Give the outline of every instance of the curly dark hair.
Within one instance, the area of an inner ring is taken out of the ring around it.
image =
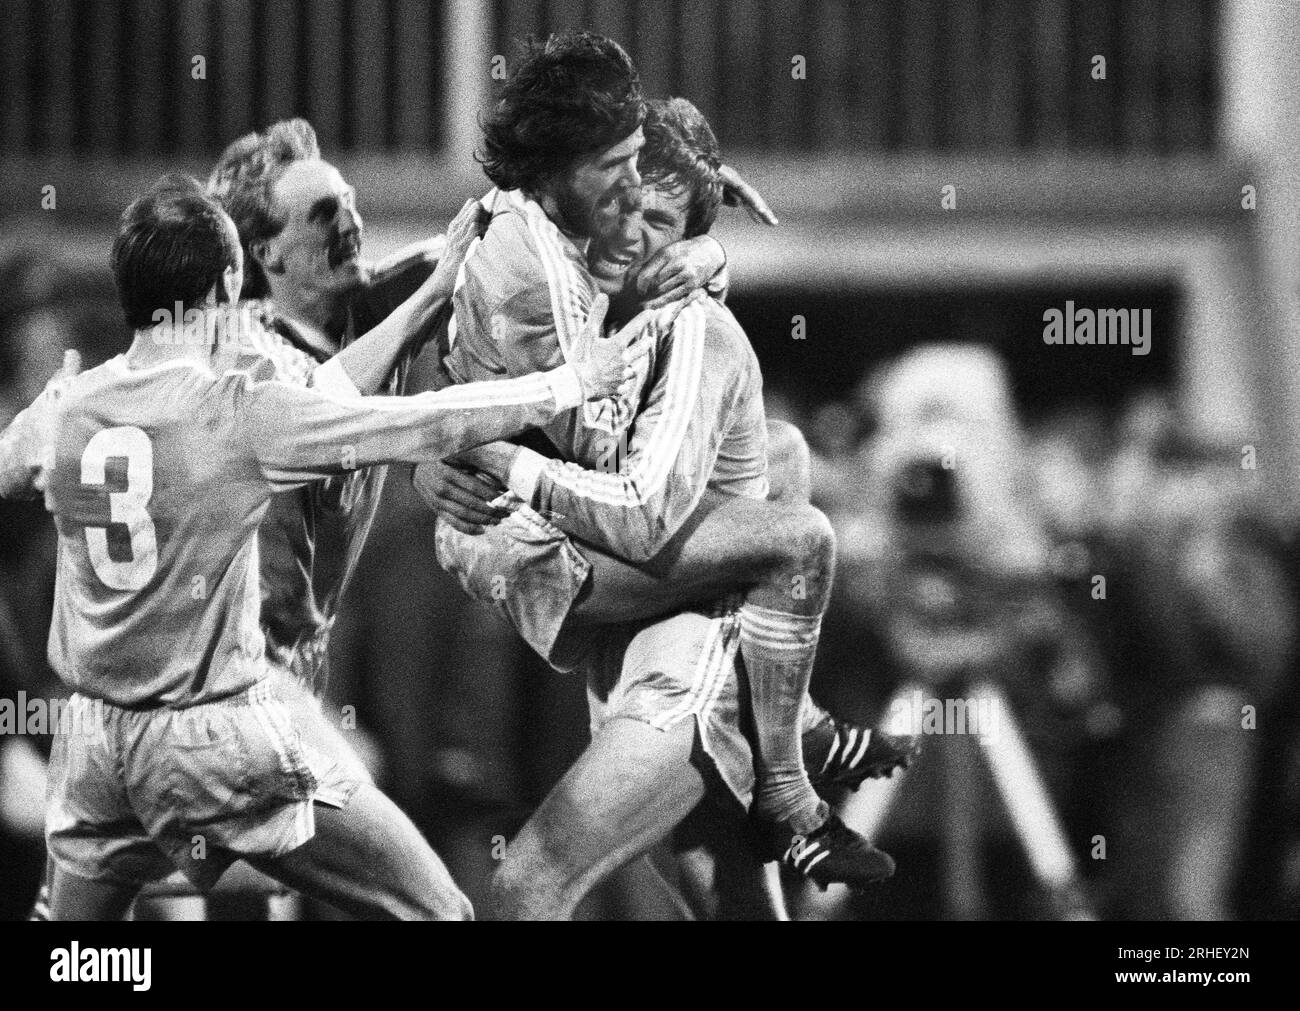
[[[626,52],[615,41],[590,32],[550,35],[543,43],[531,39],[523,46],[523,58],[505,84],[500,99],[483,124],[483,144],[476,156],[489,179],[502,190],[520,189],[530,193],[547,179],[565,171],[579,158],[612,145],[633,133],[645,118],[645,106],[637,70]]]
[[[207,191],[220,202],[235,222],[244,251],[245,275],[244,295],[248,298],[264,297],[270,292],[264,273],[250,253],[252,244],[278,235],[285,225],[273,211],[272,190],[287,167],[295,162],[320,159],[320,150],[314,128],[305,119],[296,118],[271,124],[263,133],[251,132],[231,143],[221,155],[208,180]]]
[[[216,200],[206,194],[196,179],[174,172],[163,177],[124,211],[112,248],[111,265],[124,315],[131,328],[142,329],[156,324],[155,313],[161,309],[170,314],[178,301],[184,309],[196,308],[219,280],[225,268],[238,264],[240,251],[227,214]]]
[[[689,238],[708,233],[714,222],[723,197],[723,183],[719,173],[722,162],[718,141],[707,120],[694,104],[683,98],[649,100],[644,127],[646,142],[639,155],[639,171],[643,180],[673,190],[683,190],[690,194],[684,238]]]

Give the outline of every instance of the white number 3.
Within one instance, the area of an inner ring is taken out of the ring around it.
[[[127,462],[126,491],[109,493],[111,524],[125,524],[129,533],[132,558],[125,561],[113,560],[109,554],[107,527],[87,526],[85,530],[91,564],[97,576],[111,589],[134,591],[142,589],[155,574],[157,567],[157,547],[155,527],[146,509],[153,493],[153,467],[152,444],[144,431],[131,425],[100,430],[87,444],[81,459],[81,484],[104,486],[106,479],[106,465],[109,458],[125,458]]]

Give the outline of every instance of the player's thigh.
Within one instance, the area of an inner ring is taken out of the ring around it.
[[[82,878],[51,862],[49,869],[49,895],[48,918],[55,921],[109,921],[123,919],[141,886]]]
[[[666,837],[705,794],[705,780],[691,760],[695,732],[694,721],[687,719],[664,731],[637,720],[615,717],[598,730],[589,747],[548,796],[508,848],[504,873],[517,884],[530,879],[546,887],[583,893],[615,870]]]
[[[300,891],[318,897],[357,917],[369,918],[462,920],[472,918],[472,908],[435,852],[406,815],[388,797],[370,784],[361,784],[343,809],[315,804],[315,833],[307,843],[280,857],[251,860],[260,870]]]
[[[655,618],[680,608],[752,586],[786,560],[788,539],[783,531],[794,531],[802,513],[812,508],[799,503],[782,504],[709,492],[668,545],[645,565],[637,566],[585,545],[582,550],[592,565],[588,592],[573,607],[570,619],[583,626]]]

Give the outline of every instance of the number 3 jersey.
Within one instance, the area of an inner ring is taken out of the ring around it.
[[[270,362],[220,375],[196,362],[180,361],[134,370],[121,356],[78,376],[55,383],[0,437],[0,494],[13,495],[43,490],[59,534],[55,600],[48,655],[54,670],[77,691],[125,707],[187,706],[244,691],[266,674],[260,604],[257,530],[273,494],[308,481],[379,463],[430,460],[549,420],[581,401],[580,385],[572,370],[541,375],[525,385],[513,380],[403,398],[379,397],[343,399],[269,380]]]

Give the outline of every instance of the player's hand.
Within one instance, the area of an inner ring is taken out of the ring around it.
[[[46,463],[38,472],[33,480],[33,489],[39,493],[44,493],[48,485],[49,473],[52,467],[55,439],[55,420],[57,416],[54,411],[45,411],[41,416],[40,441],[43,457],[47,458]],[[80,353],[74,349],[65,349],[63,363],[46,384],[44,395],[56,400],[62,396],[69,382],[82,371],[82,363]]]
[[[82,363],[80,352],[74,349],[65,349],[64,353],[63,364],[47,383],[46,390],[57,396],[61,394],[68,381],[78,375],[82,370]]]
[[[723,163],[718,171],[723,183],[723,200],[726,205],[734,207],[743,206],[753,221],[775,227],[778,221],[761,194],[732,167]]]
[[[470,469],[478,471],[499,482],[503,487],[507,484],[511,468],[519,451],[519,447],[513,443],[502,441],[493,441],[457,454],[456,463]]]
[[[672,243],[657,252],[642,268],[636,280],[637,291],[643,296],[652,298],[645,306],[649,309],[657,309],[702,288],[722,270],[726,262],[725,250],[718,240],[708,234]]]
[[[471,199],[466,201],[462,208],[449,224],[446,233],[446,245],[435,270],[428,281],[431,298],[444,300],[452,297],[456,276],[473,240],[481,236],[487,212],[478,200]]]
[[[0,743],[0,825],[10,833],[31,839],[40,839],[43,833],[43,801],[47,794],[48,772],[47,763],[35,746],[25,737],[16,736]]]
[[[454,293],[455,279],[473,240],[481,234],[487,214],[478,201],[469,200],[448,226],[445,245],[434,270],[415,293],[384,322],[401,319],[406,345],[417,350],[433,337],[432,325],[438,317],[438,313],[449,301]]]
[[[638,367],[650,352],[649,331],[636,320],[610,337],[602,337],[604,320],[608,307],[608,298],[600,293],[594,302],[584,330],[582,344],[589,348],[586,360],[574,364],[582,386],[585,401],[594,401],[627,396],[636,383]]]
[[[443,461],[419,464],[414,470],[412,481],[415,488],[427,505],[441,515],[457,530],[472,535],[483,533],[486,528],[496,524],[510,514],[508,509],[491,505],[504,489],[485,478],[457,465]]]

